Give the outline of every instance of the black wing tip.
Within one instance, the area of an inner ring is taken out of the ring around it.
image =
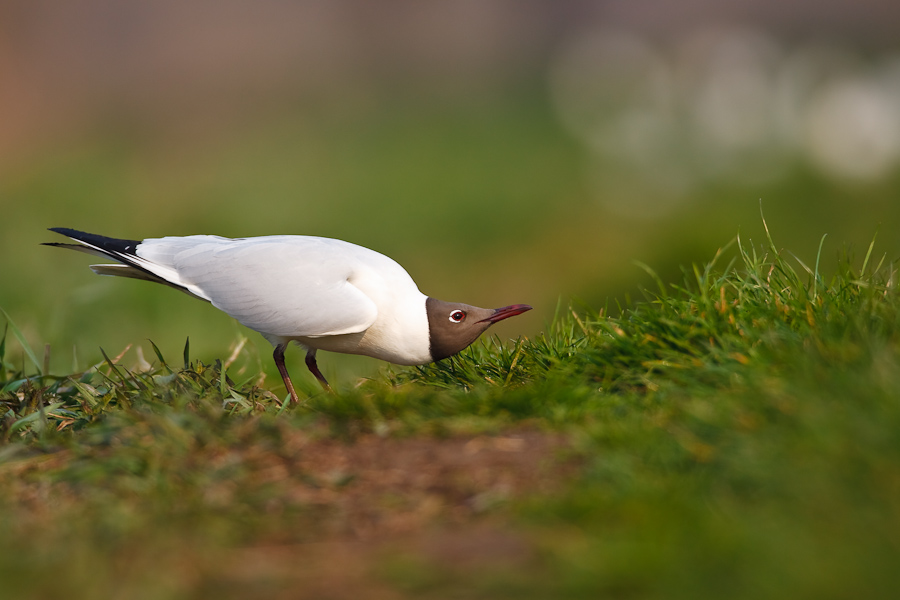
[[[80,241],[83,236],[91,236],[91,234],[70,228],[62,227],[50,227],[48,230],[65,236]],[[70,247],[73,245],[65,242],[44,242],[40,244],[42,245],[56,247]]]
[[[136,249],[142,240],[134,240],[114,238],[93,234],[70,228],[60,227],[47,228],[50,231],[61,234],[87,245],[95,247],[105,252],[109,252],[125,254],[135,254]],[[66,244],[54,243],[44,243],[48,245],[66,246]]]
[[[74,239],[79,239],[82,237],[93,237],[102,238],[103,236],[98,235],[71,228],[63,227],[52,227],[47,230],[57,233],[70,237]]]

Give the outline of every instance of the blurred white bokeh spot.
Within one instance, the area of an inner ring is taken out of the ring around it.
[[[549,70],[549,91],[554,108],[563,127],[585,146],[590,166],[586,175],[601,202],[617,212],[653,217],[666,214],[705,182],[728,181],[756,186],[785,177],[801,160],[811,163],[824,177],[868,181],[881,180],[900,165],[900,58],[888,56],[866,60],[843,46],[814,43],[788,45],[756,29],[706,27],[654,42],[639,34],[609,30],[588,30],[575,34],[559,48]],[[635,193],[623,192],[633,185]]]
[[[806,132],[806,118],[811,100],[824,85],[837,78],[851,77],[863,67],[860,60],[846,49],[837,46],[817,43],[802,45],[794,48],[785,57],[780,67],[778,81],[776,88],[776,109],[780,135],[789,144],[802,153],[805,146]]]
[[[742,148],[768,143],[775,137],[775,80],[781,54],[775,42],[769,38],[751,31],[721,32],[712,43],[706,46],[702,55],[694,57],[699,67],[699,76],[687,98],[697,133],[716,146],[738,150]]]
[[[783,53],[773,38],[749,29],[717,29],[696,32],[685,40],[683,50],[678,53],[681,95],[687,139],[696,152],[693,157],[697,176],[724,177],[755,183],[772,180],[781,176],[789,162],[789,148],[780,130],[777,89]]]
[[[656,50],[640,37],[626,32],[602,31],[586,31],[575,36],[561,48],[550,70],[550,93],[560,121],[573,136],[592,145],[599,143],[603,148],[609,145],[607,126],[622,111],[650,114],[665,113],[671,109],[671,75],[665,62]]]
[[[860,77],[834,81],[823,87],[812,99],[809,106],[806,123],[806,143],[810,159],[820,169],[846,178],[867,180],[883,177],[900,162],[900,98],[878,80]]]

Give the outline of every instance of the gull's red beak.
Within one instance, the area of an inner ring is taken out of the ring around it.
[[[530,305],[522,304],[517,304],[495,309],[491,316],[490,316],[478,322],[488,322],[492,324],[513,316],[518,315],[533,309]]]

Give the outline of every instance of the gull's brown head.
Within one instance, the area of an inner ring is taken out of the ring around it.
[[[466,348],[494,323],[525,312],[532,309],[530,305],[519,304],[493,309],[481,308],[461,303],[444,302],[430,297],[425,301],[429,327],[430,345],[432,360],[437,361],[454,355]]]

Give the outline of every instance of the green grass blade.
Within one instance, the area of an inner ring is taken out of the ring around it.
[[[776,255],[779,253],[777,248],[775,245],[767,223],[765,219],[762,205],[762,201],[761,197],[759,201],[760,209],[760,215],[764,228],[769,247]]]
[[[160,362],[161,366],[166,366],[166,362],[161,352],[157,346],[152,340],[147,340],[149,341],[154,352]]]
[[[226,373],[227,367],[222,363],[220,363],[219,374],[219,392],[223,399],[228,397],[230,388],[227,384],[227,378]]]
[[[0,338],[0,368],[2,368],[4,364],[6,341],[8,330],[8,321],[4,328],[4,332],[2,338]]]
[[[816,258],[815,267],[815,271],[813,275],[813,291],[812,296],[814,301],[816,300],[818,295],[819,281],[819,270],[821,255],[823,247],[827,234],[824,234],[820,240]]]
[[[7,326],[12,332],[23,349],[24,352],[34,365],[37,370],[39,375],[43,375],[42,368],[42,364],[38,359],[27,342],[25,337],[6,312],[1,306],[0,311],[5,317],[7,322]]]
[[[110,368],[112,373],[113,371],[120,379],[124,379],[118,370],[113,362],[106,353],[104,349],[101,346],[100,350],[103,357],[106,363]]]
[[[638,260],[633,260],[632,263],[633,264],[648,274],[657,286],[660,292],[660,299],[667,298],[667,289],[665,284],[655,270],[645,263]]]
[[[877,233],[873,237],[868,247],[861,269],[860,276],[864,277],[866,272],[866,268],[869,262],[874,246],[877,237]]]
[[[15,421],[10,427],[10,432],[13,433],[36,421],[42,421],[46,420],[46,412],[50,412],[64,405],[64,402],[57,402],[49,405],[45,409],[43,403],[40,406],[42,410],[33,412]]]

